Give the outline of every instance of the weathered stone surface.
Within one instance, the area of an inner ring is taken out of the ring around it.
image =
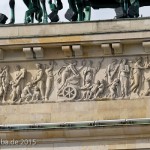
[[[72,102],[51,103],[41,104],[37,104],[15,105],[6,105],[0,106],[0,124],[25,124],[40,123],[61,122],[74,122],[79,121],[110,120],[120,119],[141,118],[150,118],[149,103],[148,99],[144,99],[140,100],[116,100],[102,101]]]

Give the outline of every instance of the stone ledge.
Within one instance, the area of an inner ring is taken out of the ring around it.
[[[83,35],[87,34],[114,33],[127,32],[138,31],[136,32],[142,31],[146,31],[150,30],[150,18],[140,18],[136,19],[132,19],[114,20],[97,21],[87,22],[65,23],[49,24],[44,24],[18,25],[10,25],[0,26],[0,30],[1,36],[0,34],[0,39],[5,38],[15,38],[32,37],[51,36],[70,35],[78,35],[76,34]],[[138,23],[138,27],[137,25]],[[86,25],[86,29],[85,27]]]

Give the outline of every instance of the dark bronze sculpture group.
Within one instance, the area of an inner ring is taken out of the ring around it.
[[[143,6],[147,6],[150,5],[150,1],[148,0],[64,0],[65,2],[68,1],[69,5],[69,9],[67,11],[64,17],[70,21],[86,21],[90,20],[91,16],[91,8],[95,9],[104,8],[115,8],[117,18],[135,18],[139,16],[139,8]],[[35,18],[38,22],[48,23],[48,18],[53,22],[58,22],[59,18],[58,14],[59,10],[63,9],[63,0],[52,0],[48,0],[48,2],[51,12],[48,16],[46,6],[46,0],[23,0],[24,4],[26,5],[28,9],[25,13],[24,24],[33,23]],[[10,24],[14,24],[15,22],[15,0],[9,0],[9,4],[11,12],[11,15]],[[0,23],[5,24],[5,23],[7,19],[6,15],[0,14]]]

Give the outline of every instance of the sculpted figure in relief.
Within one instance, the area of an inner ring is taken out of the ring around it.
[[[69,84],[71,84],[75,85],[79,84],[80,79],[80,75],[79,73],[83,68],[85,65],[85,61],[82,61],[82,63],[81,67],[77,69],[77,61],[75,60],[71,62],[66,61],[64,62],[68,65],[67,66],[63,66],[58,72],[58,74],[60,77],[58,80],[59,83],[61,83],[61,85],[58,91],[58,96],[64,88],[65,87]]]
[[[141,79],[142,75],[141,70],[146,68],[146,66],[142,67],[144,66],[141,66],[142,61],[142,57],[137,57],[134,64],[133,62],[130,67],[131,67],[131,71],[132,75],[131,73],[131,78],[133,81],[131,85],[131,90],[129,91],[139,94],[140,86]]]
[[[6,98],[8,90],[10,77],[9,76],[9,67],[8,66],[4,66],[1,71],[0,76],[0,86],[1,84],[0,89],[0,96],[2,96],[2,102],[3,104],[6,100]]]
[[[150,92],[150,87],[148,87],[147,91],[143,94],[146,96],[149,96]],[[146,80],[148,83],[149,86],[150,79],[150,78],[147,78]]]
[[[36,87],[35,85],[32,98],[32,101],[38,101],[40,98],[40,92],[41,94],[40,89],[37,85]]]
[[[42,99],[43,101],[45,99],[44,86],[44,71],[42,65],[43,64],[38,63],[36,64],[37,72],[34,78],[33,79],[32,84],[37,86],[39,88]]]
[[[51,93],[54,80],[53,70],[54,68],[54,61],[50,61],[49,64],[50,65],[46,67],[45,72],[47,77],[46,80],[46,87],[45,98],[46,102],[48,100]]]
[[[11,88],[12,89],[10,94],[11,102],[16,102],[18,100],[17,97],[18,99],[17,95],[18,97],[17,92],[16,85],[14,81],[12,81],[10,82]]]
[[[91,86],[93,82],[93,80],[94,75],[97,71],[94,67],[94,69],[93,71],[92,64],[93,66],[93,61],[90,60],[89,62],[89,66],[84,69],[83,72],[83,76],[84,82],[83,80],[83,85],[87,85],[85,84],[90,83]]]
[[[97,70],[95,70],[95,67],[93,71],[92,64],[93,66],[93,61],[90,60],[89,62],[89,66],[86,67],[83,71],[83,86],[81,88],[82,92],[83,90],[83,95],[81,99],[87,100],[88,98],[89,100],[90,92],[90,87],[92,86],[93,82],[94,74],[95,74]]]
[[[148,96],[149,96],[150,92],[150,77],[147,77],[146,80],[148,87],[148,89],[144,91],[141,95]],[[150,68],[149,57],[147,55],[144,60],[145,60],[145,68],[149,69]]]
[[[9,71],[9,66],[4,66],[3,71],[3,91],[4,89],[3,97],[3,101],[6,101],[6,98],[8,90],[10,80]]]
[[[90,79],[91,84],[94,82],[95,76],[100,69],[101,67],[102,61],[103,63],[103,57],[102,60],[98,62],[98,66],[97,67],[93,67],[93,61],[90,60],[89,62],[89,66],[84,69],[83,74],[84,84],[83,82],[84,86],[88,80],[89,81]]]
[[[106,70],[106,76],[108,84],[109,86],[111,84],[114,79],[114,77],[118,70],[119,66],[119,64],[117,64],[117,59],[113,59],[111,64],[109,64]]]
[[[130,72],[129,65],[127,65],[127,60],[126,59],[122,59],[121,63],[119,67],[119,71],[118,78],[120,79],[121,89],[121,96],[123,97],[127,97],[128,95],[128,90],[129,86],[128,88],[129,80],[129,74]]]
[[[2,81],[3,77],[3,71],[4,70],[0,69],[0,96],[4,95],[3,94],[3,79]]]
[[[16,101],[20,99],[21,98],[21,94],[24,87],[24,81],[26,73],[26,69],[25,68],[21,68],[20,65],[17,65],[15,69],[16,69],[15,76],[15,78],[13,82],[11,82],[12,86],[12,91],[14,91],[14,94],[13,94],[16,99],[12,100],[15,101]]]
[[[99,86],[100,85],[97,85],[99,82],[95,84],[93,84],[94,82],[96,73],[100,70],[102,61],[104,60],[102,59],[98,64],[98,65],[95,69],[93,66],[93,61],[90,60],[89,62],[89,66],[84,69],[83,74],[83,86],[81,88],[82,92],[83,90],[83,95],[81,99],[86,99],[84,100],[88,99],[91,99],[93,95],[93,92],[97,91]],[[94,94],[96,94],[95,92]]]
[[[31,82],[28,82],[24,88],[22,92],[20,102],[29,102],[29,101],[32,97],[31,88],[32,84],[31,86]]]
[[[118,78],[114,79],[114,80],[109,86],[109,88],[110,92],[109,97],[113,99],[117,97],[118,95],[117,91],[119,90],[117,90],[119,83],[119,79]]]
[[[104,84],[104,80],[101,81],[97,80],[97,82],[93,84],[90,88],[89,100],[90,99],[94,99],[98,97],[100,97],[98,96],[104,92],[104,87],[105,89]]]
[[[100,95],[104,93],[105,85],[105,81],[102,79],[103,80],[99,81],[99,85],[97,91],[95,93],[95,98],[96,98],[100,97],[98,98],[102,97]]]
[[[90,95],[90,94],[91,80],[90,78],[90,80],[86,80],[84,84],[85,85],[80,88],[83,92],[83,95],[81,99],[86,100],[88,100]]]

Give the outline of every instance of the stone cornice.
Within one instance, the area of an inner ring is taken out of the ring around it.
[[[61,43],[61,44],[77,42],[81,43],[82,42],[98,41],[103,43],[104,42],[110,40],[110,41],[121,40],[132,40],[142,39],[149,40],[150,28],[150,19],[148,18],[141,18],[139,19],[134,19],[112,20],[100,21],[73,23],[67,23],[49,24],[45,24],[23,25],[19,25],[9,26],[11,25],[0,26],[0,45],[18,45],[16,44],[23,45],[21,44],[26,45],[27,43],[36,44],[45,44],[49,43],[52,44]]]

